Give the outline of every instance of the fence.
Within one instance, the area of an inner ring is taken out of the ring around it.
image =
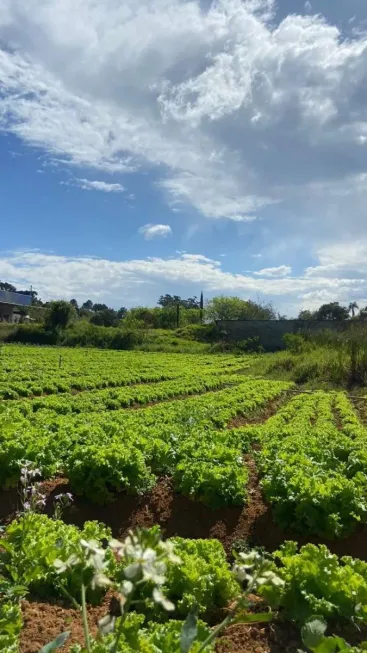
[[[318,333],[326,329],[337,331],[344,331],[350,327],[350,322],[336,321],[273,320],[272,321],[262,320],[249,320],[247,321],[235,320],[226,321],[222,320],[217,322],[219,329],[226,334],[226,337],[231,341],[239,341],[257,337],[261,345],[268,351],[273,351],[283,349],[285,345],[283,339],[284,335],[290,333]]]

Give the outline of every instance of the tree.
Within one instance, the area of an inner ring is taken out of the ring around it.
[[[157,303],[159,305],[163,307],[167,307],[179,304],[181,304],[182,300],[180,296],[167,294],[160,296],[160,297]]]
[[[118,316],[116,310],[109,308],[108,308],[95,312],[92,316],[90,322],[95,325],[99,326],[103,326],[110,327],[117,326],[118,322]]]
[[[338,303],[340,302],[330,302],[332,303],[322,305],[316,313],[316,320],[337,320],[339,321],[346,320],[349,318],[349,310]]]
[[[316,318],[316,313],[309,310],[305,309],[303,310],[301,310],[298,316],[298,319],[301,320],[308,321],[317,319]]]
[[[128,308],[122,307],[117,311],[117,315],[119,319],[123,319],[126,315],[128,311],[127,309]]]
[[[196,296],[187,298],[189,299],[184,299],[179,296],[175,295],[166,294],[161,296],[157,302],[161,307],[166,308],[179,305],[185,308],[189,309],[193,308],[198,309],[200,308],[200,302]]]
[[[357,303],[355,302],[357,301],[353,301],[352,303],[351,301],[348,307],[348,312],[351,313],[352,313],[352,318],[356,317],[355,316],[355,310],[359,308]]]
[[[93,304],[92,300],[88,300],[84,302],[81,307],[83,309],[91,311],[93,308]]]
[[[200,307],[200,302],[196,296],[192,297],[185,300],[181,300],[180,305],[187,309],[199,309]]]
[[[271,304],[263,304],[249,300],[244,300],[238,297],[217,296],[210,300],[207,304],[205,313],[207,318],[212,321],[223,320],[272,320],[276,319],[276,314]]]
[[[367,318],[367,306],[361,309],[360,310],[358,315],[358,319],[362,320],[366,320]]]
[[[12,292],[16,292],[16,287],[9,283],[0,281],[0,290]]]
[[[73,306],[67,301],[60,300],[56,301],[50,302],[47,315],[45,324],[46,328],[53,331],[59,329],[65,329],[75,317],[75,310]]]
[[[91,309],[95,312],[98,312],[108,310],[109,308],[106,304],[100,303],[97,303],[93,304],[93,309]],[[112,308],[111,310],[113,310]]]
[[[79,309],[78,303],[76,299],[72,299],[71,298],[70,303],[74,308],[77,312]]]

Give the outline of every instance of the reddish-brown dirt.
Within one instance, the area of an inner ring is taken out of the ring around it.
[[[289,392],[285,392],[279,397],[268,402],[264,408],[260,409],[250,416],[246,416],[238,415],[230,420],[227,426],[230,429],[248,425],[261,424],[277,413],[280,408],[291,396]]]
[[[271,624],[256,624],[250,625],[242,624],[238,624],[228,627],[224,634],[218,641],[216,647],[216,653],[293,653],[302,648],[302,643],[299,636],[299,630],[289,624],[269,623]]]
[[[70,631],[70,636],[64,646],[57,650],[63,653],[70,650],[71,645],[78,643],[83,644],[83,626],[80,612],[75,609],[66,608],[59,604],[46,603],[30,600],[23,600],[22,605],[23,628],[20,639],[20,653],[38,653],[42,646],[52,641],[61,633],[66,631]],[[98,620],[108,612],[108,608],[110,597],[107,595],[104,601],[99,607],[89,607],[88,614],[88,621],[91,633],[96,636]]]
[[[359,526],[355,533],[341,540],[327,540],[310,536],[302,536],[290,531],[284,532],[275,522],[272,508],[264,501],[253,458],[249,455],[244,458],[249,471],[248,502],[245,506],[231,506],[213,510],[199,502],[194,501],[174,491],[171,479],[162,477],[150,492],[142,496],[129,496],[122,493],[117,495],[113,502],[102,506],[95,504],[84,498],[75,496],[73,505],[65,511],[63,518],[68,523],[82,526],[86,520],[98,520],[111,527],[114,537],[122,537],[131,529],[137,526],[150,527],[155,524],[159,524],[165,537],[179,536],[196,539],[201,538],[216,538],[220,540],[229,555],[235,542],[246,542],[252,546],[261,546],[271,552],[275,550],[286,540],[297,540],[301,546],[308,542],[326,544],[331,551],[339,555],[348,555],[367,560],[367,525]],[[63,492],[71,491],[66,479],[61,478],[42,483],[42,490],[47,495],[46,514],[53,514],[54,497]],[[4,523],[8,523],[14,515],[18,502],[17,491],[2,491],[0,495],[0,520]]]
[[[61,605],[31,601],[22,601],[22,613],[24,625],[22,630],[19,649],[20,653],[38,653],[41,647],[53,640],[61,633],[67,631],[71,633],[65,645],[58,650],[62,653],[67,653],[75,643],[83,644],[84,638],[82,621],[80,613],[76,609],[66,608]],[[217,653],[294,653],[302,646],[297,628],[289,624],[280,624],[275,622],[266,625],[260,624],[245,625],[241,624],[230,626],[218,640],[216,647]],[[102,605],[96,608],[89,608],[88,615],[89,626],[92,634],[96,634],[98,620],[108,612],[109,597],[106,598]]]

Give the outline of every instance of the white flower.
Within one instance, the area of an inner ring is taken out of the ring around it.
[[[98,621],[99,632],[100,631],[102,635],[106,635],[111,633],[114,631],[116,619],[115,617],[109,614],[106,615]]]
[[[128,596],[133,590],[133,583],[129,581],[123,581],[121,588],[122,593],[126,596]]]
[[[247,580],[248,581],[252,579],[252,576],[248,574],[247,567],[241,565],[235,564],[232,569],[233,573],[238,581],[242,583]]]
[[[75,554],[71,554],[67,560],[65,561],[59,560],[61,559],[56,559],[53,564],[55,568],[57,573],[63,573],[71,567],[76,565],[80,563],[81,562],[79,557]]]
[[[81,546],[88,552],[101,557],[103,558],[105,555],[105,550],[99,547],[99,545],[98,541],[94,540],[87,541],[82,538],[80,541]]]
[[[162,605],[163,608],[168,611],[173,611],[175,608],[174,604],[167,599],[158,588],[154,588],[153,593],[153,600],[158,604]]]
[[[174,549],[174,545],[172,542],[168,541],[164,542],[163,541],[159,543],[159,547],[164,550],[166,554],[169,561],[174,564],[180,564],[182,561],[180,557],[175,554]]]
[[[124,571],[125,576],[129,579],[133,579],[138,575],[140,571],[140,567],[139,563],[132,563],[125,568]]]
[[[91,584],[92,589],[94,589],[97,587],[106,587],[112,584],[109,578],[101,571],[97,571],[94,575],[92,579]]]

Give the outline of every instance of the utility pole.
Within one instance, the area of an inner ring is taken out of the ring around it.
[[[204,304],[203,291],[201,291],[200,304],[200,319],[201,325],[203,322],[203,314]]]

